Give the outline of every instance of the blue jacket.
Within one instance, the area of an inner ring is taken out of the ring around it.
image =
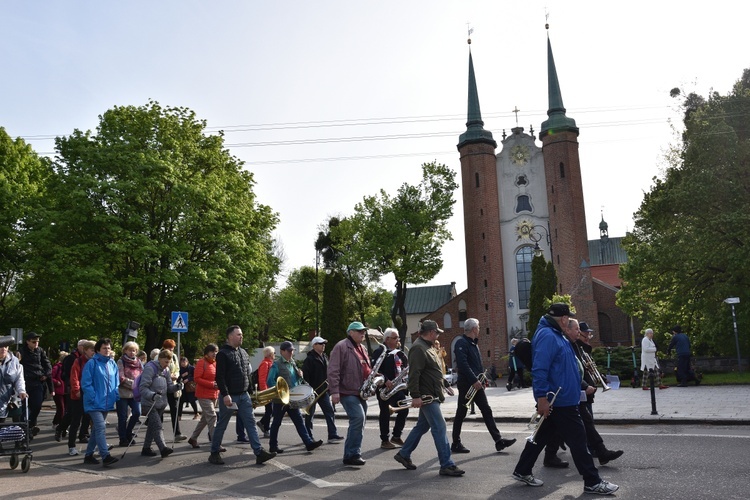
[[[108,411],[112,410],[119,399],[119,375],[117,365],[115,361],[98,353],[96,353],[84,366],[81,376],[81,388],[83,396],[84,412],[99,411]]]
[[[560,407],[579,406],[582,374],[580,365],[576,357],[573,346],[553,319],[545,315],[540,321],[537,329],[532,339],[532,369],[533,391],[535,400],[561,388],[554,405]]]
[[[458,375],[458,384],[465,385],[469,385],[473,384],[477,381],[480,374],[484,372],[482,364],[481,357],[477,344],[469,337],[464,335],[455,342],[454,351]]]
[[[676,347],[676,352],[678,356],[683,356],[692,354],[691,353],[690,343],[689,339],[685,333],[675,333],[668,347],[668,354],[671,353],[671,350]]]

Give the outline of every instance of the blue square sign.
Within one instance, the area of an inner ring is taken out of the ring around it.
[[[174,311],[171,314],[171,331],[184,333],[188,332],[188,312]]]

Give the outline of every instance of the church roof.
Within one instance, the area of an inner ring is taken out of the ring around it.
[[[407,314],[423,314],[431,313],[436,310],[449,301],[456,295],[455,286],[455,282],[447,285],[425,286],[411,287],[407,288],[405,306]]]
[[[539,137],[541,139],[550,133],[566,131],[570,131],[578,134],[579,130],[576,125],[575,120],[566,116],[566,110],[563,103],[560,87],[550,41],[548,36],[548,98],[549,104],[548,113],[548,119],[542,123],[541,129]]]
[[[466,144],[481,143],[489,144],[496,148],[497,144],[493,137],[491,132],[484,129],[484,123],[482,119],[473,64],[473,59],[471,53],[469,53],[469,73],[468,96],[467,131],[459,136],[459,143],[457,146],[459,149]]]
[[[588,241],[590,264],[593,266],[613,264],[621,264],[627,262],[627,254],[622,247],[622,237],[607,237]]]

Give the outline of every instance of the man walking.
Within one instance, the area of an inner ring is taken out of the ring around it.
[[[311,349],[308,353],[303,365],[303,376],[305,380],[316,392],[320,396],[317,402],[312,404],[307,415],[305,417],[305,424],[311,439],[313,436],[313,420],[316,406],[319,405],[324,416],[327,427],[328,443],[333,444],[338,443],[344,439],[338,435],[337,428],[335,424],[335,414],[330,401],[330,395],[328,391],[327,376],[329,361],[325,353],[325,348],[327,344],[327,340],[317,335],[311,342]]]
[[[384,345],[377,348],[372,355],[372,359],[378,360],[385,349],[387,354],[380,366],[379,372],[385,377],[385,390],[390,391],[395,387],[393,382],[408,366],[408,360],[405,354],[400,349],[400,339],[398,331],[394,328],[387,328],[384,333]],[[406,389],[397,391],[387,399],[382,399],[379,390],[377,396],[379,407],[379,426],[382,449],[393,449],[403,445],[401,437],[407,418],[409,410],[407,409],[397,412],[392,439],[389,440],[390,414],[390,406],[397,406],[398,402],[407,397]]]

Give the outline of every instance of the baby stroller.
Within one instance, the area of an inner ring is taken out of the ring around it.
[[[30,447],[30,427],[28,421],[28,405],[26,400],[15,397],[9,405],[12,409],[21,410],[21,414],[26,416],[23,422],[12,422],[0,423],[0,456],[10,456],[10,469],[16,469],[20,461],[22,473],[27,473],[30,468],[32,457],[32,451]]]

